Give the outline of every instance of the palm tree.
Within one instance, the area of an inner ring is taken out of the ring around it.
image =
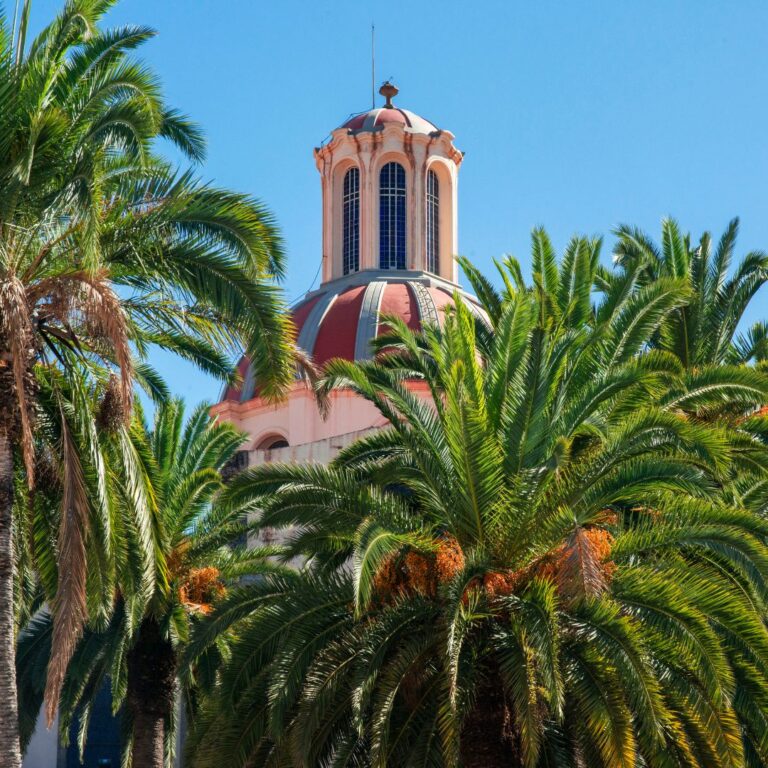
[[[675,355],[685,370],[685,388],[688,393],[720,391],[720,398],[708,396],[706,407],[692,399],[680,399],[677,405],[689,418],[704,422],[714,420],[728,423],[736,431],[738,446],[730,473],[734,487],[729,493],[735,498],[739,497],[738,487],[761,482],[766,468],[765,442],[766,424],[759,416],[747,418],[751,413],[765,404],[766,398],[758,396],[765,380],[766,326],[760,321],[737,336],[737,331],[752,300],[768,280],[768,255],[759,251],[750,252],[734,266],[734,254],[739,225],[738,219],[733,219],[714,247],[710,233],[704,232],[697,245],[692,244],[690,235],[682,233],[676,221],[666,218],[662,223],[661,246],[635,227],[618,227],[614,259],[618,269],[613,275],[603,270],[597,275],[596,286],[609,297],[639,290],[650,283],[672,279],[682,282],[688,294],[687,301],[668,315],[664,323],[649,341],[651,347]]]
[[[52,604],[67,574],[59,571],[60,531],[87,530],[92,534],[77,541],[80,556],[84,561],[89,616],[96,622],[106,616],[114,600],[116,553],[131,549],[138,571],[147,582],[154,572],[151,541],[151,516],[139,491],[117,503],[115,475],[136,476],[141,470],[121,414],[114,407],[115,378],[104,371],[98,377],[75,362],[67,368],[42,367],[36,371],[35,487],[27,494],[20,485],[13,511],[16,574],[15,629],[23,628],[45,604]],[[40,699],[34,698],[35,708],[20,711],[21,731],[29,736],[36,725]],[[75,510],[86,516],[68,528],[62,528],[62,519],[73,505],[62,503],[64,495],[81,499]],[[17,669],[17,677],[29,677],[30,669]],[[41,692],[45,684],[47,655],[42,670]]]
[[[697,244],[692,244],[690,235],[682,233],[676,220],[667,218],[662,221],[661,247],[657,245],[645,234],[635,227],[621,226],[617,229],[618,240],[614,252],[614,262],[620,268],[615,275],[603,272],[598,286],[609,292],[616,284],[630,277],[635,284],[642,285],[662,278],[684,281],[690,293],[690,300],[670,315],[652,343],[654,347],[669,351],[677,356],[686,368],[724,364],[734,353],[734,338],[740,322],[751,301],[768,279],[768,255],[759,251],[750,252],[733,268],[734,251],[739,225],[738,219],[732,219],[715,247],[710,232],[704,232]]]
[[[535,236],[534,289],[525,287],[513,262],[503,267],[506,290],[498,295],[486,283],[491,329],[485,328],[459,301],[443,330],[428,328],[417,336],[393,318],[378,360],[364,363],[330,362],[324,387],[346,386],[374,404],[391,425],[344,450],[330,467],[268,465],[243,472],[227,489],[230,501],[263,510],[262,523],[290,531],[287,557],[304,556],[307,564],[299,582],[270,577],[223,600],[214,614],[202,622],[186,654],[193,661],[230,630],[235,638],[198,721],[188,752],[192,765],[421,766],[758,766],[768,759],[765,725],[768,714],[768,635],[765,630],[766,522],[725,497],[723,487],[733,447],[728,429],[691,420],[678,407],[680,397],[706,405],[705,395],[685,390],[685,372],[675,358],[659,350],[637,355],[686,298],[679,281],[660,281],[594,308],[572,277],[597,270],[593,242],[581,241],[559,271],[547,239]],[[432,397],[425,403],[409,389],[409,380],[424,381]]]
[[[223,487],[221,472],[242,442],[242,434],[230,425],[211,421],[206,403],[197,407],[185,423],[182,402],[173,400],[157,408],[151,431],[137,415],[130,438],[142,466],[140,483],[144,500],[151,508],[151,535],[156,563],[149,584],[129,524],[122,533],[129,539],[119,556],[109,614],[91,623],[75,651],[66,673],[60,708],[61,733],[66,738],[73,718],[79,715],[84,739],[92,703],[108,678],[111,684],[114,711],[122,709],[127,739],[125,747],[135,767],[159,768],[172,764],[177,704],[193,705],[194,693],[188,685],[179,698],[180,656],[196,618],[207,614],[220,594],[243,575],[283,571],[264,557],[272,551],[244,548],[249,523],[237,505],[218,506],[215,502]],[[23,722],[32,725],[43,694],[44,671],[51,652],[52,618],[46,609],[39,610],[20,633],[17,663],[21,676]],[[118,506],[132,506],[136,480],[121,472]],[[132,521],[133,514],[121,514],[117,518]]]
[[[741,363],[761,360],[764,331],[760,322],[734,339],[735,331],[751,299],[768,278],[768,257],[757,251],[747,255],[732,277],[728,278],[739,221],[733,220],[712,255],[710,235],[705,232],[697,249],[691,250],[689,236],[682,237],[674,220],[664,220],[662,250],[636,228],[625,226],[618,228],[619,240],[614,251],[615,271],[609,271],[599,263],[601,240],[573,236],[564,252],[560,270],[556,264],[554,247],[543,228],[534,229],[532,240],[533,287],[526,286],[519,263],[509,256],[499,265],[504,289],[501,293],[467,259],[459,259],[493,326],[502,306],[516,291],[544,290],[548,300],[542,310],[550,322],[575,330],[585,323],[592,329],[592,344],[602,348],[604,366],[626,361],[650,348],[676,357],[682,373],[674,392],[669,392],[664,407],[681,409],[693,416],[722,415],[723,410],[741,415],[764,402],[766,378]],[[597,305],[592,305],[591,292],[596,289],[602,298]],[[709,411],[700,411],[705,402]]]
[[[69,370],[74,361],[86,371],[105,366],[117,376],[110,398],[117,411],[129,414],[132,378],[156,396],[168,395],[161,381],[143,359],[151,345],[166,348],[223,377],[231,376],[231,356],[244,350],[257,366],[264,394],[275,394],[292,378],[291,339],[280,296],[270,278],[282,275],[281,241],[268,211],[250,198],[200,183],[189,171],[177,172],[152,151],[157,139],[169,139],[193,161],[201,160],[205,148],[198,128],[164,102],[153,73],[131,57],[131,51],[153,35],[145,26],[102,30],[98,25],[111,0],[69,0],[57,18],[28,45],[25,37],[31,3],[24,1],[12,26],[0,11],[0,404],[0,753],[10,768],[20,765],[15,684],[13,614],[14,552],[12,502],[19,495],[13,457],[21,455],[26,485],[34,485],[33,429],[38,413],[38,376],[43,366]],[[54,602],[54,656],[47,698],[49,719],[54,714],[65,669],[87,615],[84,547],[94,532],[83,526],[89,518],[86,494],[67,493],[59,537],[60,586]]]

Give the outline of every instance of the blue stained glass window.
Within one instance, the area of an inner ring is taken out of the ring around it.
[[[380,201],[380,255],[379,264],[381,269],[406,269],[406,181],[404,168],[398,162],[389,162],[381,169],[379,189]]]
[[[360,194],[359,169],[353,166],[345,173],[343,187],[343,274],[359,271],[359,237],[360,225],[359,206]]]
[[[427,270],[433,273],[439,273],[439,184],[437,174],[431,170],[427,174],[426,197],[426,244]]]

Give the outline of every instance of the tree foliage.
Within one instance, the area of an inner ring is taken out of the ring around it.
[[[128,418],[134,380],[156,399],[167,397],[167,389],[146,360],[152,347],[169,350],[222,379],[233,378],[232,357],[246,351],[257,369],[263,393],[276,396],[293,378],[292,336],[275,281],[283,272],[282,243],[271,214],[255,199],[202,182],[191,169],[175,168],[159,154],[161,142],[171,142],[192,165],[205,157],[201,130],[165,101],[156,75],[133,52],[154,34],[142,25],[105,29],[101,21],[114,0],[67,0],[58,16],[33,40],[26,39],[31,2],[23,0],[12,20],[0,10],[0,393],[0,448],[20,454],[24,471],[16,478],[5,468],[1,483],[35,485],[35,431],[49,427],[50,408],[39,401],[47,387],[59,406],[57,445],[63,480],[57,540],[58,590],[53,600],[55,660],[49,679],[48,716],[53,718],[67,663],[86,618],[95,619],[85,557],[91,543],[108,542],[95,522],[105,492],[91,493],[86,457],[77,455],[76,437],[93,429],[83,421],[85,410],[66,412],[83,376],[103,380],[105,369],[115,375],[108,390],[110,411]],[[13,627],[5,612],[14,565],[2,554],[3,631],[0,656],[6,688],[0,698],[0,751],[10,756],[17,752],[12,713],[5,705],[16,700],[12,676]],[[11,516],[4,501],[3,518]]]
[[[211,421],[206,403],[198,406],[186,421],[180,401],[170,401],[157,409],[151,429],[138,414],[128,431],[102,438],[107,471],[112,477],[107,500],[113,557],[108,562],[113,570],[105,576],[98,572],[98,560],[89,557],[93,586],[107,591],[109,599],[94,600],[102,612],[92,612],[83,637],[78,642],[66,670],[59,713],[59,726],[63,740],[68,740],[70,727],[77,717],[82,748],[95,698],[107,681],[112,693],[113,712],[122,711],[127,766],[134,741],[141,736],[135,721],[156,707],[164,723],[164,751],[167,764],[173,764],[176,705],[191,707],[195,695],[192,687],[184,687],[179,698],[176,681],[181,673],[178,655],[188,640],[194,620],[209,613],[215,600],[244,575],[284,570],[267,560],[268,550],[245,548],[249,524],[240,505],[217,502],[224,488],[221,472],[242,441],[242,435],[230,425]],[[20,677],[22,737],[25,741],[31,736],[51,659],[54,626],[50,612],[42,605],[30,618],[20,633],[16,663]],[[42,577],[49,594],[57,594],[55,560],[50,554],[44,559],[52,566]],[[152,641],[147,658],[140,658],[137,651],[148,634]],[[56,524],[40,539],[56,543]],[[135,521],[144,520],[143,530]]]
[[[201,626],[186,651],[191,662],[227,632],[235,638],[203,706],[188,753],[192,765],[421,766],[759,766],[767,761],[768,636],[764,625],[768,555],[766,542],[763,416],[745,416],[765,401],[768,382],[760,371],[724,365],[729,346],[707,351],[702,337],[694,357],[681,356],[676,340],[697,290],[685,269],[692,255],[672,224],[665,224],[665,251],[681,268],[649,275],[649,264],[628,259],[610,276],[599,264],[599,241],[575,237],[559,261],[544,230],[534,231],[532,287],[511,258],[500,264],[502,291],[465,261],[463,266],[487,313],[487,321],[470,312],[458,295],[444,325],[415,333],[393,317],[373,362],[330,361],[320,389],[345,387],[371,402],[390,424],[344,449],[330,466],[267,465],[242,472],[225,494],[262,512],[261,524],[286,530],[289,557],[302,556],[306,564],[298,580],[268,577],[228,598]],[[712,261],[721,265],[732,245],[733,227]]]

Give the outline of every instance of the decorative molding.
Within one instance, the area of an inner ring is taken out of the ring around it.
[[[439,323],[439,316],[433,299],[426,286],[422,283],[409,280],[408,285],[412,291],[416,301],[419,313],[420,322],[427,322],[435,325]]]
[[[335,279],[322,284],[319,288],[306,294],[292,305],[293,309],[316,296],[323,295],[328,292],[341,293],[347,288],[365,284],[377,280],[393,283],[402,282],[420,282],[430,287],[440,288],[451,293],[457,291],[462,295],[475,301],[477,300],[464,290],[459,284],[423,270],[383,270],[378,267],[374,269],[364,269]]]
[[[354,355],[354,360],[366,360],[371,358],[371,341],[377,336],[379,313],[386,282],[382,281],[375,281],[368,284],[365,291],[358,321],[356,335]]]
[[[302,327],[297,340],[297,345],[308,354],[312,355],[323,318],[338,295],[338,291],[331,290],[324,293],[311,310],[307,318]]]

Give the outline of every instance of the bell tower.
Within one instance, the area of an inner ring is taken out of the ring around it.
[[[399,89],[387,80],[378,91],[385,100],[384,106],[354,115],[331,133],[330,141],[315,149],[316,164],[321,176],[323,222],[322,245],[322,279],[325,283],[359,272],[381,272],[412,277],[414,272],[432,275],[453,284],[457,283],[458,273],[454,258],[458,249],[457,195],[458,171],[464,155],[453,144],[454,136],[425,119],[393,104]]]

